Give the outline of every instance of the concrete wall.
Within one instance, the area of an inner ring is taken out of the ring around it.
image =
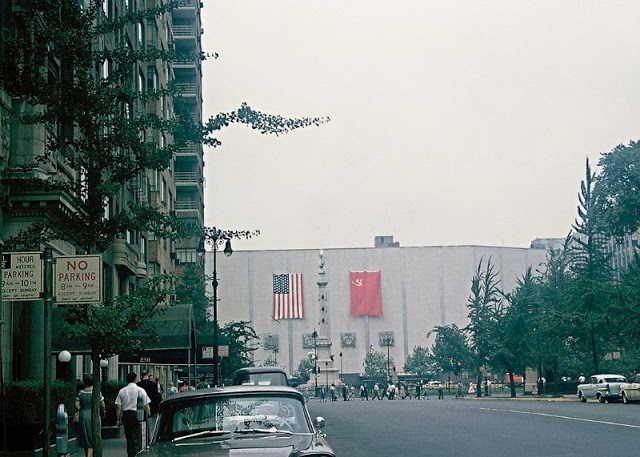
[[[363,360],[369,347],[386,353],[387,348],[379,345],[378,332],[394,331],[395,345],[389,349],[400,371],[415,346],[431,346],[434,338],[426,339],[426,334],[437,325],[456,324],[461,327],[466,325],[468,312],[466,305],[470,292],[471,279],[481,259],[491,259],[499,275],[501,289],[509,292],[530,265],[535,270],[546,259],[546,251],[541,249],[474,246],[445,246],[441,247],[419,247],[324,249],[325,268],[327,272],[329,331],[336,368],[341,364],[337,354],[343,352],[342,365],[343,373],[359,373],[363,371]],[[301,359],[307,356],[309,349],[303,348],[302,335],[319,327],[318,290],[318,250],[290,250],[286,251],[235,251],[231,257],[225,257],[220,251],[217,255],[218,286],[218,316],[221,323],[243,320],[251,321],[258,335],[272,334],[279,337],[278,363],[290,373],[296,369]],[[350,317],[349,271],[381,270],[383,311],[383,317]],[[273,296],[272,273],[303,273],[305,319],[274,321],[271,317]],[[340,335],[350,331],[356,334],[356,347],[342,347]],[[260,347],[255,353],[257,366],[273,353]],[[207,252],[206,271],[210,276],[213,271],[213,253]]]

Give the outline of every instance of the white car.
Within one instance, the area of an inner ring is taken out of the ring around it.
[[[585,402],[589,399],[596,399],[601,403],[608,403],[612,400],[621,400],[622,396],[621,385],[628,382],[624,376],[615,374],[600,374],[591,376],[586,383],[579,384],[577,388],[577,395],[581,402]]]
[[[626,404],[631,402],[640,401],[640,373],[635,375],[633,381],[626,383],[621,385],[622,397],[622,401]]]

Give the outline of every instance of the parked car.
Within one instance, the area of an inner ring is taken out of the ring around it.
[[[596,399],[602,403],[607,403],[611,400],[622,400],[621,385],[628,382],[624,376],[615,374],[598,374],[590,377],[587,383],[582,383],[577,386],[577,394],[580,401],[585,402],[589,399]]]
[[[312,422],[301,394],[292,388],[283,386],[231,386],[226,387],[190,391],[173,395],[160,404],[158,418],[149,446],[140,453],[139,457],[165,457],[170,455],[210,457],[236,455],[257,455],[336,457],[320,431],[326,422],[319,416]]]
[[[282,368],[274,367],[245,367],[235,371],[233,375],[233,385],[281,385],[285,386],[289,385],[286,373]]]
[[[621,389],[622,401],[626,404],[631,402],[640,401],[640,373],[635,375],[632,381],[621,385]]]

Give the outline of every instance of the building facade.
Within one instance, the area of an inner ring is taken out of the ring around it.
[[[161,11],[165,2],[158,0],[99,0],[97,23],[124,21],[121,27],[108,28],[93,44],[97,56],[101,51],[106,56],[92,69],[96,84],[118,81],[132,94],[123,104],[122,116],[132,119],[154,118],[159,126],[174,120],[178,98],[186,105],[195,123],[202,124],[200,1],[183,0],[174,8]],[[4,241],[38,221],[67,218],[82,211],[74,202],[78,197],[87,172],[51,149],[51,137],[44,125],[22,123],[21,116],[36,113],[36,108],[24,100],[11,96],[4,88],[7,81],[0,81],[0,207],[0,240]],[[105,221],[131,206],[150,207],[166,215],[174,216],[192,226],[203,227],[202,143],[190,143],[174,152],[166,168],[145,169],[105,200],[102,217]],[[145,230],[132,227],[123,230],[101,255],[103,275],[102,295],[105,303],[134,290],[152,277],[177,272],[182,264],[195,263],[204,268],[203,260],[195,255],[199,239],[195,237],[177,242]],[[42,379],[44,309],[42,300],[22,301],[2,300],[0,307],[0,348],[3,381],[34,379]],[[137,134],[150,149],[170,151],[175,139],[163,129],[149,123]],[[21,34],[21,9],[13,0],[0,0],[0,26],[3,32]],[[47,81],[53,89],[69,72],[62,60],[50,59],[34,70],[47,74]],[[84,253],[84,248],[63,240],[42,242],[32,250],[52,249],[54,257]],[[29,185],[33,176],[59,179],[70,184],[68,193],[47,191]],[[116,58],[108,57],[124,49],[141,56],[133,65],[119,68]],[[77,379],[92,370],[87,354],[78,354],[73,359]],[[116,357],[108,365],[108,379],[122,378],[128,366],[118,366]],[[61,123],[56,131],[78,136],[78,127]],[[47,163],[36,161],[37,157],[49,154],[54,159]],[[0,40],[0,56],[8,55],[7,45]],[[141,14],[151,9],[160,9],[154,14]],[[88,3],[79,2],[80,8],[86,8]],[[36,26],[46,28],[46,20]],[[5,253],[14,248],[4,245]]]
[[[218,314],[221,325],[233,321],[249,321],[262,341],[261,347],[254,353],[256,366],[277,355],[277,364],[292,374],[314,348],[313,332],[325,326],[334,363],[326,369],[336,368],[344,374],[358,374],[364,371],[363,363],[368,349],[389,353],[400,372],[407,357],[416,346],[431,347],[434,337],[427,338],[427,333],[436,326],[454,324],[463,327],[468,323],[466,306],[470,293],[471,280],[481,260],[485,263],[490,259],[499,274],[500,289],[511,291],[529,266],[535,271],[546,258],[546,249],[475,246],[402,247],[391,241],[376,241],[377,248],[323,249],[323,259],[326,282],[324,297],[318,294],[319,274],[319,250],[237,251],[230,257],[218,256],[217,271],[220,280],[218,290]],[[380,271],[383,316],[352,316],[350,312],[350,271]],[[272,316],[273,302],[273,274],[303,273],[304,318],[274,320]],[[212,274],[212,253],[207,253],[206,274]],[[324,376],[321,365],[320,381],[324,382]]]

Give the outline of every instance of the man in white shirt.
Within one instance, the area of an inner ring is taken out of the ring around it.
[[[128,457],[133,457],[142,449],[141,434],[141,428],[137,416],[138,399],[140,399],[147,417],[150,415],[150,399],[145,390],[136,384],[137,377],[136,373],[130,372],[126,378],[128,384],[120,390],[115,401],[116,406],[117,426],[123,425],[127,444],[127,451]]]

